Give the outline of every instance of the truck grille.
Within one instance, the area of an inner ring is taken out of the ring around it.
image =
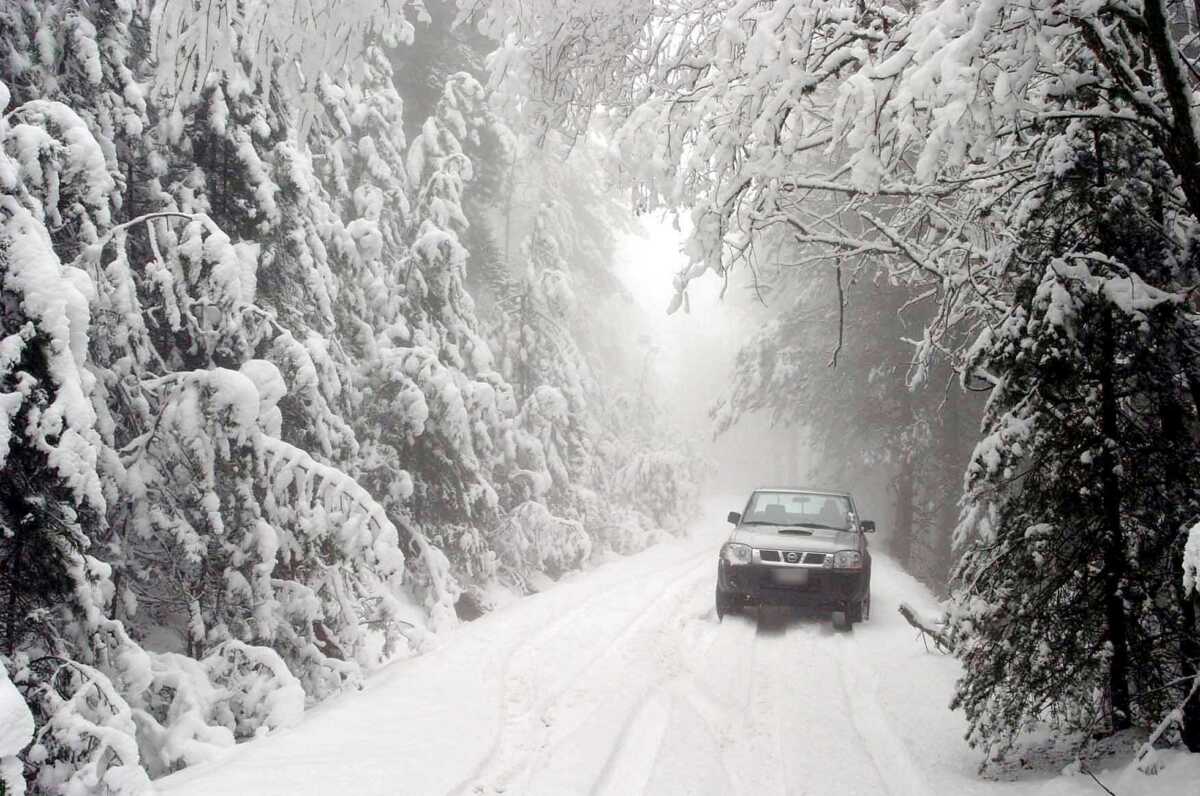
[[[822,566],[826,563],[827,553],[768,550],[759,550],[760,561],[774,563],[787,563],[797,565]]]

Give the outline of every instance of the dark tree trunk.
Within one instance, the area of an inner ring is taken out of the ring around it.
[[[965,397],[960,387],[956,385],[951,387],[944,406],[939,456],[942,468],[940,490],[943,496],[938,511],[938,520],[933,552],[933,574],[943,589],[948,582],[953,563],[953,538],[958,520],[958,502],[961,492],[961,479],[966,463],[963,453],[962,424],[962,405]]]
[[[803,446],[801,433],[799,427],[792,427],[788,432],[789,483],[796,486],[801,485],[804,479],[804,474],[801,462]]]
[[[1180,676],[1186,680],[1183,686],[1186,693],[1191,693],[1191,683],[1200,673],[1200,628],[1197,624],[1197,595],[1185,593],[1183,586],[1183,548],[1189,535],[1185,532],[1179,534],[1172,550],[1172,579],[1179,610],[1178,642],[1180,658]],[[1193,441],[1194,437],[1187,423],[1186,397],[1169,391],[1165,396],[1161,411],[1163,439],[1169,441]],[[1180,720],[1182,741],[1191,752],[1200,752],[1200,699],[1193,693],[1184,703]],[[1185,505],[1179,497],[1188,487],[1188,476],[1181,458],[1168,451],[1164,451],[1166,462],[1164,491],[1171,504]],[[1164,521],[1173,524],[1189,520],[1168,514]],[[1187,355],[1181,346],[1176,349],[1176,357],[1181,359]]]
[[[1160,131],[1156,136],[1168,161],[1178,177],[1189,207],[1195,217],[1200,217],[1200,146],[1193,120],[1190,80],[1184,69],[1183,61],[1176,42],[1171,36],[1167,16],[1168,11],[1163,0],[1145,0],[1143,18],[1146,25],[1145,40],[1158,68],[1170,113],[1166,123],[1160,123]]]
[[[10,658],[16,653],[16,646],[19,585],[17,580],[23,544],[27,537],[25,533],[17,533],[13,542],[13,547],[6,561],[0,563],[0,586],[7,579],[8,591],[8,599],[5,611],[6,618],[5,627],[5,638],[3,646],[6,655]]]
[[[910,565],[914,522],[915,468],[911,460],[906,458],[901,464],[895,482],[896,506],[894,531],[891,540],[891,552],[899,564],[907,570]]]
[[[1115,329],[1110,308],[1104,306],[1101,335],[1102,352],[1100,380],[1102,393],[1101,420],[1104,448],[1101,460],[1103,495],[1103,565],[1102,582],[1105,618],[1112,655],[1109,666],[1109,689],[1112,708],[1112,725],[1114,730],[1128,729],[1131,725],[1131,702],[1129,686],[1129,660],[1127,620],[1122,593],[1122,586],[1126,576],[1125,542],[1121,520],[1121,496],[1115,447],[1119,438],[1115,369]]]
[[[1200,627],[1197,621],[1199,597],[1194,593],[1183,597],[1181,604],[1181,639],[1180,643],[1181,661],[1181,675],[1192,680],[1200,676]],[[1181,734],[1183,743],[1192,752],[1200,752],[1200,693],[1192,692],[1190,698],[1183,704],[1181,720]]]
[[[521,357],[516,373],[516,382],[515,387],[518,400],[518,407],[523,406],[527,400],[531,391],[530,387],[529,360],[533,348],[531,341],[527,339],[526,330],[531,328],[530,319],[529,293],[533,286],[526,283],[520,300],[519,321],[521,325],[518,335],[521,345],[519,353]]]

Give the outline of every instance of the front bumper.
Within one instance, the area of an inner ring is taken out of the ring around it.
[[[718,567],[718,590],[742,604],[788,606],[837,610],[843,610],[865,598],[869,589],[869,569],[853,571],[811,567],[802,568],[773,566],[756,563],[733,565],[722,559]]]

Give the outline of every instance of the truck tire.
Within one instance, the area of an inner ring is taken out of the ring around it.
[[[859,601],[859,602],[849,607],[847,611],[847,618],[850,624],[860,623],[869,619],[870,609],[870,592]]]
[[[733,596],[722,592],[719,588],[715,593],[715,607],[718,621],[721,621],[725,615],[734,614],[738,613],[740,606]]]

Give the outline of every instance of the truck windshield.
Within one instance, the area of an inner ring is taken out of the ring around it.
[[[753,494],[742,522],[746,524],[757,524],[787,526],[805,526],[849,531],[852,527],[852,514],[849,500],[843,496],[817,493],[760,491]]]

